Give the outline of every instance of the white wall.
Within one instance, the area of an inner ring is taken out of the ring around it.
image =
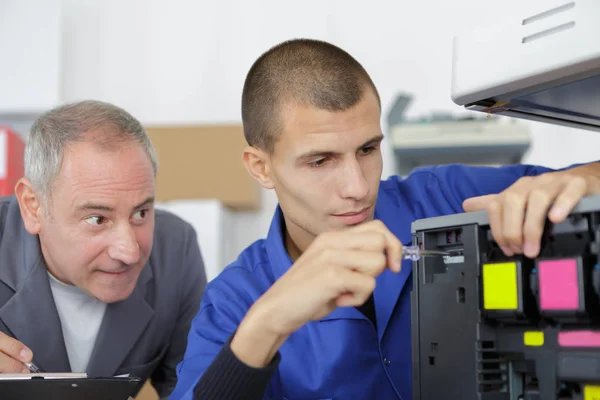
[[[38,112],[54,105],[60,98],[60,79],[61,43],[60,39],[61,17],[60,0],[0,0],[0,121],[3,115],[26,112]]]
[[[184,0],[62,0],[64,20],[62,94],[65,101],[92,98],[107,100],[124,107],[146,123],[215,122],[240,122],[240,95],[245,74],[253,61],[264,51],[280,41],[296,37],[310,37],[328,40],[343,47],[362,62],[379,88],[385,111],[398,91],[407,91],[416,97],[408,112],[409,117],[433,110],[462,111],[450,101],[450,88],[452,37],[463,27],[485,24],[501,17],[520,2],[513,0],[492,4],[478,0],[423,0],[417,1],[395,0],[312,0],[301,2],[266,0],[216,0],[212,1]],[[556,167],[575,162],[595,159],[600,143],[600,135],[532,122],[534,144],[525,161]],[[232,239],[233,247],[240,250],[255,239],[266,234],[276,201],[272,193],[264,193],[264,207],[259,214],[244,214],[235,217],[239,224]],[[386,147],[384,177],[393,172],[392,153]]]

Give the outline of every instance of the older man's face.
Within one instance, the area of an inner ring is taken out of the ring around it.
[[[124,300],[132,293],[142,268],[148,259],[153,244],[155,179],[151,162],[141,146],[136,143],[124,143],[114,150],[102,150],[97,145],[84,141],[72,145],[66,150],[61,170],[54,184],[47,212],[39,211],[39,234],[42,251],[49,271],[57,278],[65,283],[75,285],[92,296],[108,303]]]

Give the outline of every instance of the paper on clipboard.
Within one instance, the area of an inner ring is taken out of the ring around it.
[[[25,380],[34,378],[51,379],[87,379],[87,373],[29,373],[27,374],[0,374],[0,380]]]

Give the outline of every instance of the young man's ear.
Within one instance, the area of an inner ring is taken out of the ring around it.
[[[31,234],[35,235],[39,233],[41,224],[40,217],[43,211],[41,201],[31,186],[31,182],[26,178],[22,178],[17,183],[15,187],[15,193],[20,209],[26,230]]]
[[[249,146],[244,149],[242,157],[245,166],[250,175],[259,182],[260,185],[267,189],[273,189],[274,185],[272,177],[272,173],[269,156],[264,151],[255,147]]]

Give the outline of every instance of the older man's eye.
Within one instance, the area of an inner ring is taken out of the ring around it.
[[[143,221],[146,217],[147,219],[148,211],[147,209],[141,209],[143,210],[138,210],[134,215],[134,220],[139,221]]]
[[[101,216],[92,216],[85,219],[85,220],[88,224],[95,225],[100,225],[106,221],[106,218]]]

